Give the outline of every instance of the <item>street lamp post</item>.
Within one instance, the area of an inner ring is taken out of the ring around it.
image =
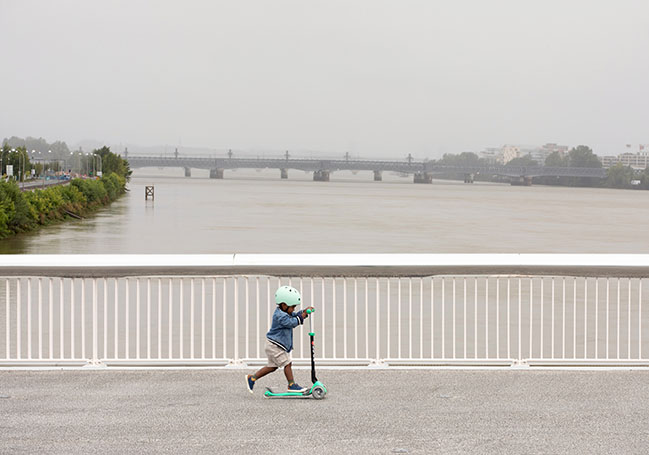
[[[95,157],[99,159],[99,164],[98,168],[100,169],[99,172],[101,172],[103,176],[103,163],[101,155],[95,154],[94,155]],[[97,174],[97,172],[94,173]]]
[[[66,165],[65,163],[66,168],[69,168],[70,174],[70,178],[72,178],[72,168],[70,167],[68,167],[68,162],[66,158]],[[73,152],[70,152],[70,155],[73,155]]]
[[[93,175],[94,177],[95,171],[95,161],[93,157],[92,162],[91,164],[90,159],[91,154],[92,153],[88,152],[86,154],[87,157],[86,162],[87,160],[88,170],[88,174],[90,173],[90,169],[92,165]]]
[[[13,147],[11,150],[11,153],[15,153],[16,151],[15,147],[14,149]],[[7,161],[10,162],[10,160]],[[19,173],[19,170],[18,171]]]
[[[79,175],[82,175],[82,165],[81,158],[78,151],[74,151],[73,154],[73,155],[76,159],[75,161],[77,168],[76,168]]]
[[[24,171],[24,158],[20,152],[21,151],[17,150],[19,161],[19,165],[18,169],[19,173],[18,178],[22,188],[24,188],[24,183],[23,179]],[[21,166],[21,162],[22,164],[22,169]]]
[[[50,167],[51,165],[51,157],[52,156],[48,155],[48,162],[50,162]],[[50,154],[53,152],[50,150],[48,150],[48,153]]]
[[[34,160],[37,160],[41,162],[41,172],[39,175],[42,179],[42,188],[46,187],[45,186],[44,173],[44,165],[45,159],[40,157],[38,158],[34,158]],[[32,152],[33,154],[38,153],[38,155],[42,155],[40,151],[36,152],[34,149]]]
[[[33,149],[30,153],[29,149],[27,152],[30,160],[30,172],[31,170],[31,166],[34,159],[33,152],[34,154],[34,150]]]
[[[5,147],[6,143],[0,150],[0,180],[4,174],[3,171],[4,159]]]
[[[24,173],[25,163],[25,159],[22,155],[18,149],[12,148],[12,152],[17,152],[18,154],[19,161],[18,170],[18,178],[21,186],[24,190],[24,180],[22,174]],[[22,163],[22,169],[23,173],[21,173],[21,161]]]
[[[42,187],[44,190],[45,186],[45,158],[42,158],[42,167],[41,171],[42,183]]]

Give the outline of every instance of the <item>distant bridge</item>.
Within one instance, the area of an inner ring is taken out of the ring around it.
[[[210,170],[210,178],[222,179],[224,170],[244,168],[257,169],[280,169],[280,178],[287,179],[289,168],[313,173],[313,179],[317,181],[328,181],[331,173],[337,171],[373,171],[375,181],[382,181],[382,172],[386,171],[407,174],[413,174],[415,183],[431,183],[433,175],[464,175],[464,182],[472,183],[476,174],[504,176],[511,179],[512,184],[530,185],[533,177],[583,177],[606,178],[606,170],[599,168],[552,167],[540,166],[507,166],[503,165],[475,166],[468,165],[458,166],[439,165],[434,162],[409,160],[401,161],[361,160],[343,159],[339,160],[323,159],[259,158],[233,158],[188,157],[136,156],[126,156],[131,168],[156,167],[180,167],[185,169],[185,176],[191,176],[191,168]]]

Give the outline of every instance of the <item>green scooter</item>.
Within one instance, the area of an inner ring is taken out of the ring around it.
[[[312,317],[309,317],[309,323],[310,333],[309,331],[311,350],[311,376],[312,384],[311,388],[303,392],[274,392],[271,388],[267,387],[264,396],[268,398],[305,398],[312,397],[319,400],[325,397],[327,390],[321,382],[317,380],[315,371],[314,348],[314,338],[315,334],[312,328]],[[311,314],[316,310],[308,308],[307,313]]]

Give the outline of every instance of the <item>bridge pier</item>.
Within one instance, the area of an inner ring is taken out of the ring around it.
[[[431,184],[432,182],[432,174],[425,172],[416,172],[414,175],[414,183]]]
[[[185,176],[186,177],[191,177],[191,168],[187,167],[184,168]]]
[[[472,173],[467,173],[465,174],[464,175],[464,183],[474,183],[474,179],[475,175]]]
[[[280,173],[281,179],[288,179],[288,170],[286,169],[280,169]]]
[[[223,179],[224,174],[224,170],[222,169],[210,169],[209,179]]]
[[[317,170],[319,171],[314,171],[313,178],[314,181],[330,181],[330,171],[328,170]]]
[[[512,177],[509,183],[513,186],[532,186],[532,177],[524,176],[520,176],[522,177]]]
[[[374,181],[382,181],[382,172],[377,170],[375,170],[374,172],[373,170],[374,176]]]

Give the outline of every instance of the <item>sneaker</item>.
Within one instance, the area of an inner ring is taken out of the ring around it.
[[[308,389],[298,385],[297,383],[294,383],[288,387],[288,392],[299,392],[301,393],[306,391]]]
[[[246,379],[247,387],[250,393],[252,394],[255,383],[256,382],[252,380],[252,375],[246,375]]]

